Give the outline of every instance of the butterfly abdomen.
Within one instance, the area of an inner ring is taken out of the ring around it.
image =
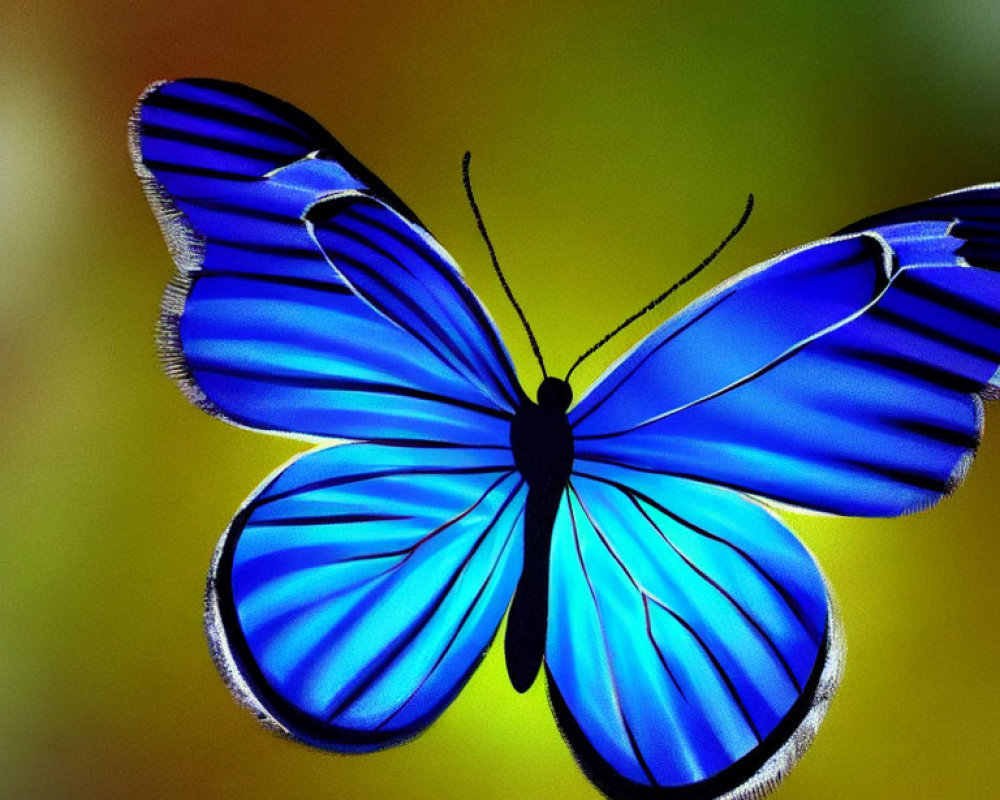
[[[511,443],[515,463],[528,486],[524,523],[524,558],[522,571],[509,612],[505,640],[505,656],[510,680],[517,691],[524,692],[531,686],[539,670],[544,653],[547,628],[549,557],[553,523],[572,468],[574,449],[572,433],[566,414],[572,395],[569,385],[554,378],[545,378],[538,392],[538,404],[527,401],[520,407],[511,425]]]

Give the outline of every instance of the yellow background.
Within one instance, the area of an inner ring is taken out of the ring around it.
[[[470,148],[478,197],[504,267],[553,367],[564,370],[583,349],[698,262],[739,217],[747,191],[756,192],[759,206],[747,230],[719,262],[676,298],[675,309],[735,270],[880,210],[969,184],[1000,180],[1000,10],[994,2],[776,3],[698,2],[313,3],[71,2],[1,0],[0,13],[0,796],[12,798],[595,798],[554,728],[540,685],[521,698],[506,683],[501,654],[493,651],[456,703],[427,734],[407,746],[365,757],[328,756],[275,739],[233,704],[211,665],[201,630],[202,581],[215,540],[244,496],[298,445],[231,428],[196,411],[160,372],[152,340],[159,296],[173,268],[127,160],[126,122],[133,99],[151,80],[197,74],[243,81],[292,101],[315,116],[411,205],[462,264],[471,284],[496,317],[527,384],[539,380],[524,338],[494,278],[461,189],[460,158]],[[1000,536],[1000,437],[988,435],[965,486],[938,509],[908,519],[884,521],[791,520],[821,561],[841,600],[849,644],[846,677],[817,741],[777,798],[980,798],[1000,795]],[[578,374],[577,392],[655,321],[621,336]]]

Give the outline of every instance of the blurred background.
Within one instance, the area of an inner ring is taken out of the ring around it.
[[[759,201],[751,224],[716,265],[672,300],[674,310],[736,270],[872,213],[965,185],[1000,180],[1000,6],[961,0],[870,3],[595,2],[243,3],[235,10],[201,1],[0,2],[0,510],[0,796],[14,798],[533,798],[597,798],[560,739],[539,683],[523,698],[509,688],[500,651],[493,651],[454,705],[428,733],[404,747],[360,758],[325,755],[276,739],[233,703],[210,662],[200,623],[204,577],[215,540],[247,493],[300,445],[228,427],[191,407],[160,370],[152,340],[159,298],[173,267],[128,161],[125,126],[134,98],[154,79],[199,75],[241,81],[277,94],[313,114],[411,205],[462,264],[470,283],[497,319],[528,386],[539,380],[527,343],[494,277],[461,188],[460,158],[470,148],[477,195],[502,263],[551,363],[565,369],[582,350],[700,261],[737,220],[749,190]],[[1000,437],[988,435],[964,488],[931,512],[900,520],[791,519],[827,572],[841,603],[850,648],[844,682],[814,745],[775,798],[979,798],[1000,795],[1000,536]],[[578,391],[664,315],[663,311],[621,336],[579,373]]]

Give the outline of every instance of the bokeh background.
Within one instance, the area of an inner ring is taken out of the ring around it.
[[[365,757],[328,756],[273,738],[232,702],[210,663],[201,628],[203,578],[216,538],[247,492],[300,446],[228,427],[189,406],[159,368],[152,340],[159,296],[173,268],[131,169],[124,139],[131,103],[153,79],[202,74],[242,81],[276,93],[311,112],[409,202],[463,265],[470,282],[497,318],[528,386],[539,379],[524,338],[494,278],[460,186],[460,157],[471,149],[477,193],[503,264],[552,365],[567,367],[579,352],[699,261],[737,219],[749,190],[759,199],[752,223],[716,266],[676,299],[673,309],[739,268],[879,210],[965,185],[1000,180],[1000,8],[991,0],[809,3],[665,2],[349,3],[345,2],[208,4],[204,0],[67,2],[0,0],[0,785],[4,798],[523,798],[597,798],[559,738],[540,685],[521,698],[507,685],[501,652],[493,652],[449,711],[423,737],[401,748]],[[815,744],[776,798],[980,798],[1000,795],[1000,535],[1000,438],[989,433],[965,486],[936,510],[898,521],[849,521],[803,517],[791,520],[821,561],[839,596],[850,643],[846,677]],[[581,370],[578,390],[642,333],[637,325]]]

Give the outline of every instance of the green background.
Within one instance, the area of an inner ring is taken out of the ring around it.
[[[14,798],[596,798],[557,734],[541,686],[520,697],[507,684],[500,652],[492,652],[452,708],[421,739],[394,750],[362,757],[327,756],[274,738],[233,703],[210,663],[201,629],[201,594],[210,552],[233,511],[265,475],[299,448],[295,443],[227,427],[190,407],[160,370],[152,341],[159,297],[173,267],[129,165],[124,134],[131,103],[151,80],[199,74],[239,80],[275,93],[312,113],[412,205],[463,266],[470,283],[494,314],[528,386],[539,379],[524,337],[492,273],[461,188],[460,157],[470,148],[478,197],[502,262],[552,366],[564,370],[583,349],[698,262],[738,218],[748,190],[759,200],[751,225],[718,263],[676,298],[675,309],[732,272],[867,214],[969,184],[1000,180],[1000,6],[993,2],[779,3],[243,3],[230,8],[198,2],[2,2],[0,10],[0,487],[0,796]],[[775,796],[779,798],[981,798],[1000,794],[1000,542],[997,531],[1000,437],[988,435],[965,486],[938,509],[890,522],[793,518],[840,597],[849,645],[845,681],[811,751]],[[578,374],[577,392],[664,313],[616,340]]]

